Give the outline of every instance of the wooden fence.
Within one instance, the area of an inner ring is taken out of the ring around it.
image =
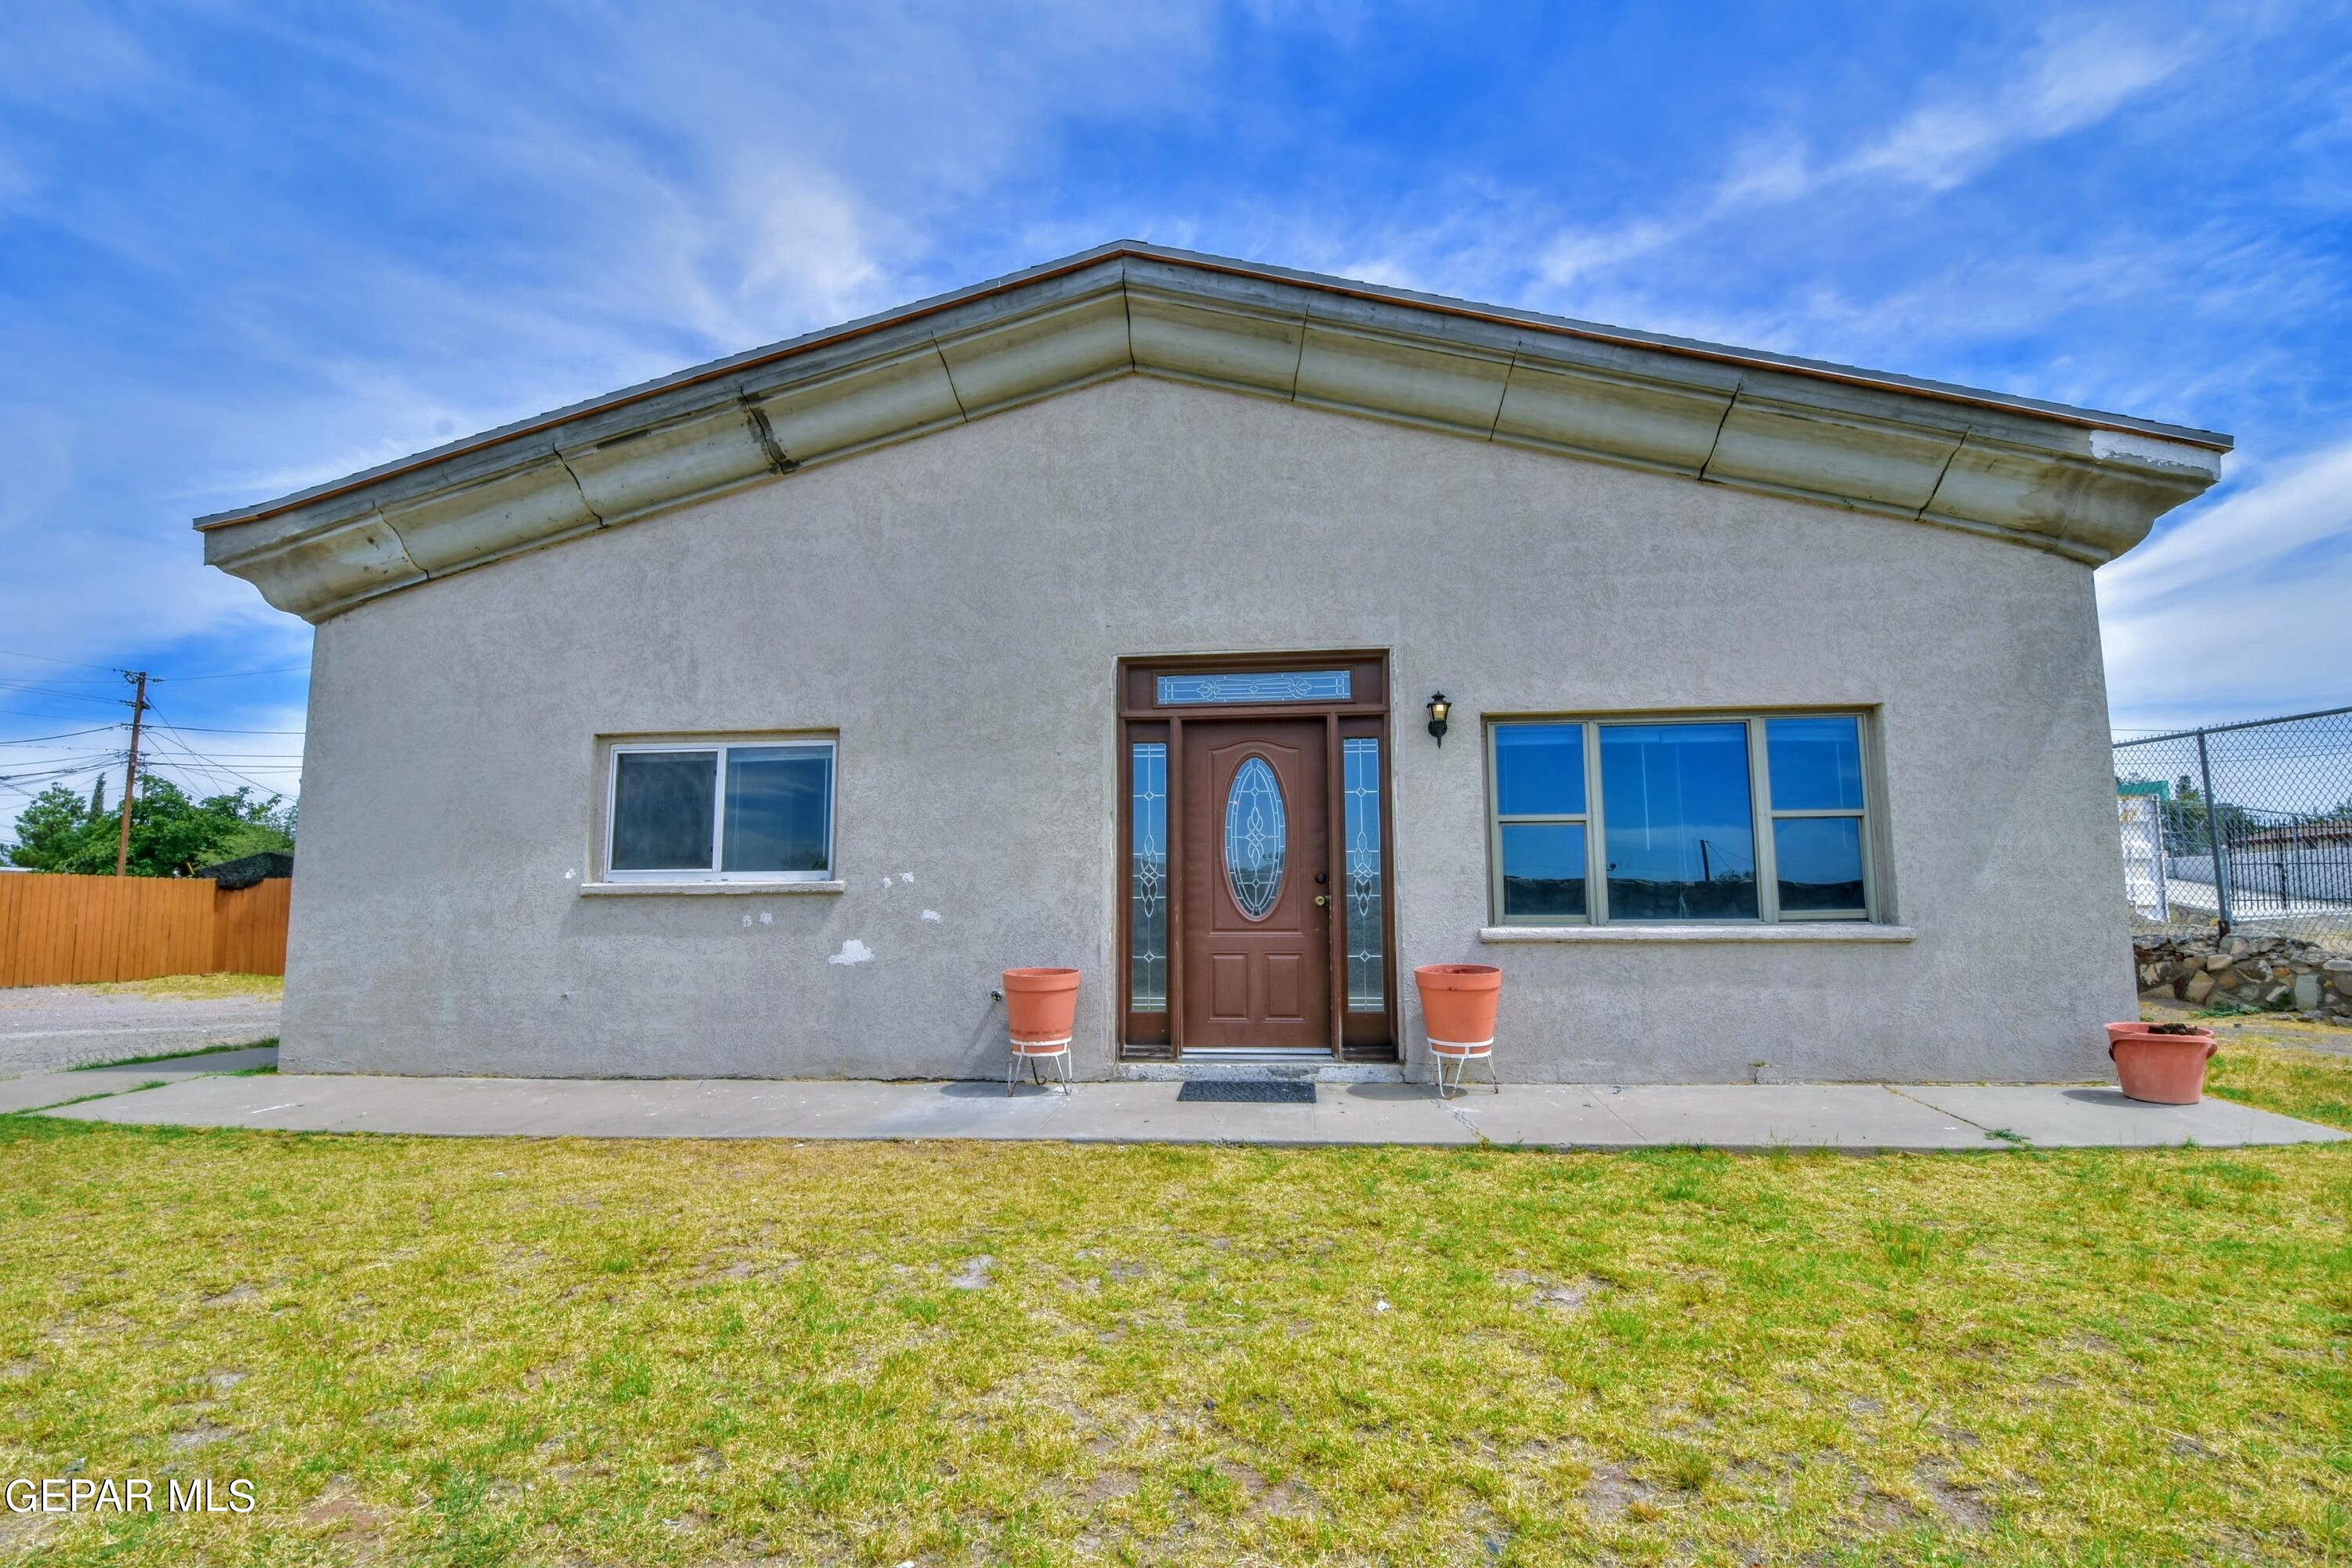
[[[0,987],[142,979],[173,974],[226,972],[283,973],[291,881],[280,877],[236,891],[219,889],[210,879],[0,873]]]

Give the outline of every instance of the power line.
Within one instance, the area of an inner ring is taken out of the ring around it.
[[[60,659],[54,657],[7,650],[0,650],[0,657],[25,658],[78,668],[109,670],[115,670],[116,667]]]
[[[74,718],[84,717],[89,715],[66,715],[50,712],[6,709],[0,709],[0,713],[26,717],[35,717],[49,720],[66,719],[69,721]]]
[[[198,752],[179,735],[176,727],[162,720],[159,712],[153,727],[173,737],[173,743],[199,767],[214,768],[255,788],[281,797],[284,793],[215,759],[208,758]],[[285,770],[299,773],[299,764],[287,764]],[[275,771],[266,766],[256,771]]]
[[[29,683],[0,681],[0,690],[20,691],[37,695],[47,695],[58,700],[102,702],[108,705],[122,705],[127,700],[100,698],[85,692],[70,691]]]
[[[45,736],[21,737],[0,739],[0,745],[26,745],[102,732],[121,727],[119,723]]]
[[[0,783],[17,784],[56,779],[111,766],[112,757],[99,762],[84,762],[77,764],[10,774],[0,774]]]
[[[310,666],[305,665],[264,669],[220,672],[173,677],[158,677],[159,680],[183,681],[205,679],[236,679],[289,673],[308,673]]]
[[[24,759],[18,766],[28,769],[79,768],[108,763],[121,758],[124,753],[121,749],[108,749],[36,759]]]
[[[185,772],[193,772],[202,776],[211,788],[225,792],[232,791],[228,780],[235,775],[198,756],[182,749],[179,755],[167,755],[162,751],[163,738],[156,736],[159,748],[155,754],[158,763]],[[255,781],[248,779],[244,781],[247,784],[258,788],[263,787]]]
[[[205,672],[168,676],[152,676],[154,681],[179,681],[251,678],[290,673],[307,673],[310,667],[307,664],[300,666],[278,667],[257,669]],[[127,678],[134,672],[116,667],[58,659],[51,657],[0,650],[0,658],[22,658],[68,667],[111,671],[117,678]],[[48,677],[51,680],[65,684],[106,684],[105,678]]]
[[[299,736],[308,733],[303,730],[253,730],[190,726],[173,726],[177,730],[188,733],[263,735],[273,736]]]

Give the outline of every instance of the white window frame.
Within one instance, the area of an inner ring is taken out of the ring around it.
[[[1490,920],[1497,928],[1593,925],[1683,930],[1820,922],[1877,924],[1884,902],[1877,837],[1882,820],[1877,803],[1873,713],[1857,708],[1593,715],[1485,715]],[[1608,911],[1606,828],[1598,731],[1604,727],[1684,723],[1745,723],[1751,795],[1751,832],[1755,846],[1758,915],[1751,919],[1695,921],[1612,920]],[[1860,748],[1863,804],[1860,808],[1776,810],[1771,801],[1766,725],[1772,720],[1834,718],[1855,720]],[[1780,821],[1841,817],[1859,821],[1864,906],[1861,910],[1782,910],[1780,906],[1774,824]],[[1505,913],[1502,828],[1510,823],[1580,823],[1585,827],[1587,914],[1581,915]],[[1501,814],[1496,734],[1502,727],[1574,726],[1584,729],[1585,810],[1578,814]]]
[[[611,884],[738,883],[780,885],[831,882],[835,877],[838,748],[835,737],[801,734],[780,734],[761,737],[733,736],[726,740],[663,740],[609,743],[604,766],[604,801],[600,847],[603,880]],[[827,766],[824,830],[826,867],[820,870],[724,872],[725,796],[729,753],[735,749],[770,749],[792,748],[824,753]],[[614,869],[613,854],[619,758],[627,753],[712,753],[715,757],[712,834],[709,867],[702,868]]]

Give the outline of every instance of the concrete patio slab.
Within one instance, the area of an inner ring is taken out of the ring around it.
[[[174,1083],[199,1077],[238,1072],[276,1064],[276,1047],[261,1047],[112,1067],[36,1073],[0,1081],[0,1113],[30,1110],[90,1096],[119,1094],[153,1082]]]
[[[1626,1090],[1612,1086],[1512,1084],[1497,1093],[1475,1085],[1446,1103],[1453,1117],[1489,1142],[1533,1147],[1636,1147],[1649,1141],[1615,1110]],[[1425,1096],[1430,1092],[1426,1086],[1415,1086],[1415,1091]]]
[[[767,1080],[615,1080],[385,1078],[281,1075],[206,1088],[157,1089],[105,1111],[97,1101],[59,1111],[72,1119],[150,1124],[257,1126],[283,1130],[420,1133],[428,1135],[848,1139],[965,1138],[1090,1142],[1239,1142],[1283,1144],[1366,1142],[1474,1143],[1478,1138],[1423,1089],[1398,1084],[1329,1085],[1313,1105],[1179,1103],[1174,1083],[1088,1083],[1070,1095],[1024,1084],[1011,1098],[992,1082],[905,1083]]]
[[[2193,1106],[2162,1106],[2127,1100],[2115,1088],[2104,1086],[1905,1086],[1902,1094],[1991,1131],[2009,1131],[2039,1146],[2110,1146],[2140,1147],[2192,1143],[2207,1147],[2335,1142],[2352,1137],[2345,1131],[2209,1097]]]
[[[1881,1085],[1512,1086],[1442,1103],[1425,1084],[1328,1083],[1309,1106],[1178,1101],[1175,1082],[1088,1082],[1070,1095],[1026,1085],[1008,1098],[999,1083],[373,1078],[352,1075],[185,1079],[163,1087],[60,1108],[47,1114],[89,1121],[467,1136],[1046,1140],[1129,1142],[1244,1142],[1286,1145],[1498,1143],[1563,1149],[1696,1144],[1734,1150],[1828,1149],[1859,1152],[2001,1149],[2000,1129],[2043,1146],[2294,1143],[2342,1140],[2352,1134],[2219,1101],[2186,1108],[2139,1106],[2109,1090],[2060,1086],[1895,1089]]]

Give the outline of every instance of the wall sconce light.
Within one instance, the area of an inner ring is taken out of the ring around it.
[[[1429,715],[1428,731],[1441,747],[1448,727],[1451,701],[1440,691],[1433,695],[1426,705]]]

